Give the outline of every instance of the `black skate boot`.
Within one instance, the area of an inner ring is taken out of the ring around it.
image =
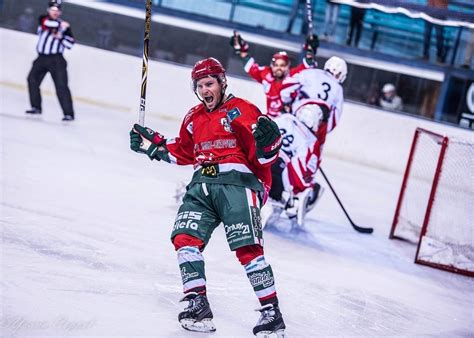
[[[307,211],[309,211],[313,209],[318,201],[319,201],[321,197],[324,192],[324,189],[320,184],[316,183],[315,184],[311,193],[307,201],[306,206]]]
[[[203,295],[192,292],[190,292],[182,299],[179,301],[189,301],[188,306],[179,314],[178,319],[184,329],[192,331],[205,332],[212,332],[216,331],[215,325],[212,323],[213,316],[207,297]]]
[[[41,115],[42,113],[41,109],[37,108],[32,108],[25,111],[26,114],[37,115]]]
[[[270,335],[274,333],[279,338],[286,338],[285,331],[286,326],[284,322],[280,311],[278,305],[274,304],[268,304],[257,310],[261,312],[261,315],[256,325],[253,330],[254,336],[266,338],[271,336]]]

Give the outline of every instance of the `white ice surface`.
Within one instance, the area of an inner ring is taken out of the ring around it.
[[[177,302],[181,295],[181,283],[174,250],[168,238],[177,208],[173,196],[176,185],[190,177],[192,169],[149,161],[147,157],[129,151],[128,131],[138,116],[76,102],[77,121],[67,124],[60,123],[61,113],[55,96],[44,96],[44,117],[34,118],[23,115],[28,101],[26,90],[2,85],[1,90],[1,240],[0,336],[73,336],[249,337],[259,315],[254,310],[258,304],[243,269],[228,248],[222,228],[218,228],[205,252],[209,299],[214,313],[217,332],[207,335],[184,331],[177,322],[177,315],[184,305]],[[430,335],[444,337],[473,335],[474,283],[470,278],[414,264],[415,247],[407,243],[388,240],[388,234],[401,180],[400,175],[327,157],[323,160],[325,170],[356,224],[375,227],[374,235],[365,235],[354,232],[327,187],[322,200],[310,214],[307,224],[310,233],[294,237],[269,232],[265,234],[267,259],[273,266],[279,298],[289,337],[344,336],[360,336],[365,337]],[[146,124],[169,136],[175,136],[180,122],[147,117]],[[354,105],[347,105],[352,111],[364,108]]]

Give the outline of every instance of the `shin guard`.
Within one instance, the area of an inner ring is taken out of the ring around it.
[[[261,304],[264,305],[277,302],[276,290],[274,283],[274,278],[271,266],[265,262],[265,259],[263,255],[257,257],[245,265],[245,269],[250,282]]]
[[[181,248],[177,252],[178,260],[182,278],[183,288],[184,293],[190,292],[205,293],[206,287],[206,282],[203,256],[198,248],[193,246],[186,246]]]

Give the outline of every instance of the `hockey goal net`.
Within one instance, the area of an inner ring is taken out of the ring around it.
[[[402,239],[418,245],[415,262],[426,265],[471,276],[474,276],[474,143],[468,142],[434,133],[423,129],[418,128],[415,133],[393,221],[390,238]]]

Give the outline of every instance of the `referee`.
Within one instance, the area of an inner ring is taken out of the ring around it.
[[[74,120],[74,113],[71,95],[68,85],[67,63],[62,54],[65,48],[71,49],[75,41],[69,23],[61,19],[61,0],[51,0],[48,5],[47,14],[39,17],[39,25],[37,30],[39,39],[36,47],[38,55],[27,78],[29,91],[30,101],[32,108],[26,111],[27,114],[42,114],[42,102],[40,90],[40,86],[46,74],[49,72],[54,82],[57,96],[64,114],[63,121],[70,121]]]

